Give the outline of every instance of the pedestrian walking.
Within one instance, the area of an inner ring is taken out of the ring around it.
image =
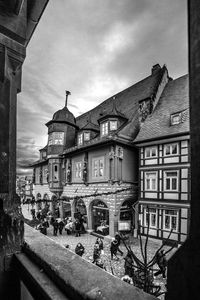
[[[56,219],[53,223],[53,235],[56,236],[57,236],[58,228],[59,225],[57,220]]]
[[[93,256],[93,261],[91,262],[96,264],[96,262],[100,257],[100,252],[99,245],[100,244],[96,243],[94,245]]]
[[[85,250],[84,246],[80,243],[78,243],[75,249],[75,253],[78,255],[82,257],[82,255],[83,255]]]
[[[59,234],[62,235],[62,232],[65,224],[64,223],[62,220],[63,219],[61,219],[58,224],[58,226]]]
[[[43,230],[42,228],[43,231],[43,234],[47,235],[47,229],[49,226],[49,224],[46,218],[45,218],[43,222],[42,223]]]
[[[134,268],[133,263],[132,252],[130,251],[128,251],[124,259],[125,259],[124,267],[125,271],[125,275],[128,275],[129,277],[133,277],[134,273]]]
[[[119,247],[121,243],[122,238],[120,234],[121,233],[116,232],[115,236],[115,240],[116,239],[118,243],[118,247],[117,251],[121,254],[121,257],[123,255],[123,251],[121,251],[121,249]]]
[[[118,243],[118,242],[114,237],[111,243],[110,249],[111,255],[111,260],[113,260],[113,254],[117,259],[118,260],[120,259],[117,257]]]
[[[157,275],[162,274],[163,278],[166,278],[166,272],[167,264],[167,260],[165,255],[164,250],[161,250],[157,253],[156,258],[156,263],[157,263],[160,270],[158,270],[155,274],[154,272],[154,276],[159,276]]]
[[[97,238],[96,243],[97,244],[99,245],[99,250],[102,255],[103,253],[103,246],[104,248],[103,242],[101,238]]]
[[[31,210],[32,219],[34,220],[36,218],[35,213],[35,209],[33,207]]]
[[[76,237],[80,236],[81,223],[80,222],[78,219],[76,219],[74,224],[75,228],[75,235]]]

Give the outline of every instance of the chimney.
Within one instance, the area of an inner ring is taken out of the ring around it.
[[[68,95],[70,95],[72,94],[68,91],[66,91],[66,98],[65,103],[65,107],[67,107]]]
[[[153,75],[157,73],[161,68],[162,67],[158,64],[156,64],[152,66],[151,73]]]

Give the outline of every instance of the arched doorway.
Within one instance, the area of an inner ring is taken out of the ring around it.
[[[96,232],[104,235],[108,235],[109,233],[109,210],[107,206],[103,201],[99,200],[94,200],[91,205],[92,226],[92,229]]]
[[[118,230],[121,231],[131,231],[133,227],[134,217],[134,213],[132,207],[133,202],[132,199],[128,199],[124,201],[121,206],[120,211],[118,225]]]

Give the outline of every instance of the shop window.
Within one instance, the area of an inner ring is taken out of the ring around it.
[[[90,139],[90,132],[85,132],[84,135],[84,141],[89,141]]]
[[[146,172],[145,175],[145,190],[149,191],[153,191],[157,190],[157,172]]]
[[[169,156],[178,154],[178,143],[174,143],[172,144],[168,144],[164,146],[164,154],[165,156]]]
[[[157,157],[157,147],[147,147],[149,148],[145,148],[145,158],[152,158]]]
[[[101,158],[97,158],[93,159],[92,163],[93,177],[94,178],[102,178],[104,175],[104,159],[102,156]]]
[[[82,178],[82,162],[75,162],[75,178]]]
[[[81,133],[82,134],[78,134],[78,145],[82,145],[83,143],[83,134]]]
[[[149,225],[149,228],[156,228],[157,226],[157,210],[153,208],[146,208],[145,211],[145,226],[148,227]]]
[[[101,135],[103,136],[108,135],[108,122],[104,122],[103,124],[102,122],[101,129]]]
[[[168,171],[164,172],[164,187],[165,191],[178,191],[178,171]]]
[[[163,215],[164,213],[163,218],[164,218],[163,229],[169,231],[173,230],[173,231],[177,232],[178,230],[178,211],[174,210],[164,210]]]
[[[116,120],[112,120],[111,122],[110,120],[110,129],[111,131],[116,130],[117,130],[117,121]]]

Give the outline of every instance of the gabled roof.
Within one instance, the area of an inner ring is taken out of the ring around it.
[[[81,128],[79,129],[82,130],[91,130],[97,132],[99,132],[100,131],[99,126],[89,121],[87,121],[87,123]]]
[[[98,120],[101,116],[102,112],[111,112],[113,108],[113,101],[115,102],[115,106],[118,112],[120,112],[124,117],[128,119],[127,126],[123,127],[123,136],[127,135],[133,139],[138,132],[139,121],[138,117],[139,101],[144,99],[151,98],[155,94],[159,84],[164,72],[166,71],[166,66],[160,68],[155,72],[149,76],[126,89],[114,95],[115,100],[113,100],[113,96],[109,98],[93,109],[76,118],[76,124],[82,129],[86,124],[90,114],[92,123],[98,125]],[[130,122],[132,123],[130,129]]]
[[[139,133],[133,143],[148,141],[148,140],[164,138],[165,137],[178,135],[186,133],[189,133],[189,108],[188,75],[185,75],[177,79],[169,81],[166,86],[155,109],[152,114],[148,116],[140,130]],[[182,122],[176,125],[171,125],[171,115],[181,112],[183,116]]]

